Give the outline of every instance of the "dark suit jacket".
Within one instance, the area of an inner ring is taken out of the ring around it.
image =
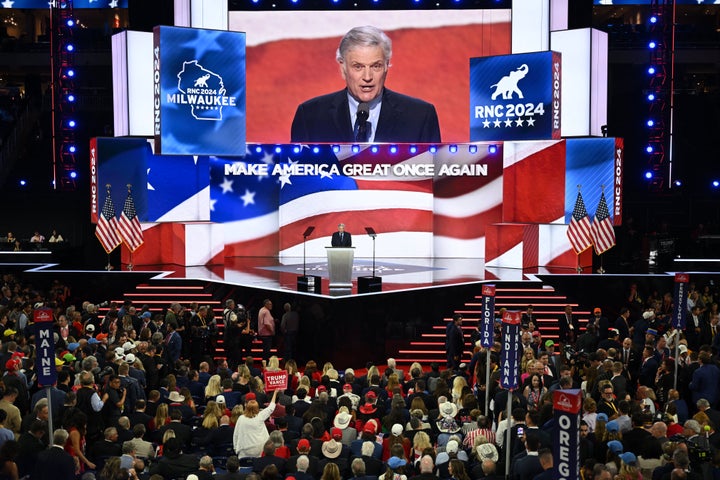
[[[166,425],[162,426],[159,430],[158,437],[162,438],[166,430],[170,429],[175,431],[176,438],[180,439],[183,443],[183,447],[187,449],[190,445],[192,436],[192,428],[189,426],[182,423],[173,421]]]
[[[66,452],[62,448],[53,446],[52,448],[43,451],[38,454],[38,461],[37,461],[31,478],[42,478],[62,480],[75,480],[75,464],[72,457]]]
[[[382,96],[382,104],[374,139],[375,142],[422,143],[441,143],[439,124],[435,108],[432,104],[384,88]],[[347,89],[311,99],[299,105],[292,123],[291,134],[291,142],[355,142],[347,97]]]
[[[348,231],[344,231],[342,240],[340,237],[340,232],[333,232],[331,240],[331,246],[336,247],[352,247],[352,242],[351,235]]]

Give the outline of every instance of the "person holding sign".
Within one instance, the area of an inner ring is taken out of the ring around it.
[[[261,457],[263,447],[269,438],[269,434],[264,422],[269,419],[276,406],[276,400],[278,391],[276,388],[273,392],[271,400],[267,407],[260,411],[258,402],[254,399],[247,402],[243,414],[237,420],[233,435],[233,445],[238,458],[251,457]]]

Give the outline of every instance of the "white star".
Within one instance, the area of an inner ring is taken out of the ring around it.
[[[324,178],[328,178],[332,180],[332,176],[329,171],[323,170],[321,170],[320,173],[321,179]]]
[[[109,4],[108,4],[110,8],[117,8],[118,6],[118,0],[111,0]]]
[[[247,188],[244,195],[240,197],[243,202],[243,206],[246,206],[250,204],[255,204],[254,198],[255,194],[255,192],[250,192]]]
[[[222,193],[224,194],[228,192],[233,192],[232,183],[233,185],[234,180],[230,180],[226,177],[223,177],[223,182],[219,185],[222,189]]]
[[[527,121],[528,126],[534,126],[535,120],[535,119],[531,117],[532,118],[528,118]]]
[[[490,121],[486,119],[481,123],[483,124],[483,128],[489,128],[490,124]]]
[[[217,199],[212,199],[211,197],[210,202],[210,206],[209,204],[210,211],[215,211],[215,204],[217,203]]]
[[[149,181],[147,183],[147,189],[153,191],[155,190],[153,186],[151,185]],[[146,172],[146,177],[149,178],[150,174],[150,168],[148,168]]]
[[[290,173],[288,172],[284,172],[279,176],[279,180],[281,183],[280,188],[282,189],[286,184],[291,185],[292,185],[292,183],[290,179]]]
[[[6,0],[2,2],[3,7],[6,8],[12,8],[12,7],[15,2],[10,0]]]
[[[505,122],[504,121],[506,127],[512,127],[512,120],[508,119],[506,119]]]
[[[520,127],[523,126],[524,122],[521,118],[518,118],[516,121],[516,125]]]
[[[492,123],[494,124],[494,128],[500,128],[502,122],[498,119],[497,119]]]
[[[266,164],[271,165],[273,164],[273,156],[271,153],[265,152],[261,161]]]
[[[48,6],[51,8],[56,8],[56,0],[53,0],[48,2]]]

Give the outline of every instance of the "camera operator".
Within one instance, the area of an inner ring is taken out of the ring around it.
[[[103,397],[104,405],[102,412],[106,426],[117,426],[117,422],[123,411],[127,390],[121,386],[121,380],[119,376],[113,374],[109,376]]]

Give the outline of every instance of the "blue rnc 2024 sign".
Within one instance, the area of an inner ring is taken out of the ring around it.
[[[539,52],[533,53],[475,58],[470,59],[470,141],[532,140],[560,139],[561,54],[557,52]]]
[[[157,152],[162,154],[193,155],[244,155],[246,146],[246,106],[245,102],[246,82],[246,48],[245,33],[161,26],[154,29],[154,133]]]

